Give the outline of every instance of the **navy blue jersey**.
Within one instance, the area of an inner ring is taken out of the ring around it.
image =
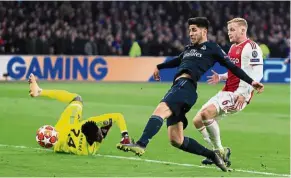
[[[194,82],[199,81],[200,77],[208,70],[217,62],[229,69],[233,73],[238,77],[248,83],[251,84],[253,80],[242,70],[238,67],[233,64],[227,54],[222,50],[218,44],[211,42],[207,41],[198,45],[190,45],[186,46],[184,51],[177,57],[167,62],[157,65],[158,69],[178,67],[178,70],[174,78],[174,80],[182,74],[185,73],[189,74]]]

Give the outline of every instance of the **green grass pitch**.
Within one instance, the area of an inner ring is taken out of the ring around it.
[[[256,95],[249,106],[241,113],[227,117],[220,122],[221,131],[223,144],[232,148],[232,167],[235,171],[228,173],[224,173],[212,166],[204,167],[199,167],[202,157],[188,154],[174,148],[169,144],[165,125],[149,145],[145,155],[139,159],[131,153],[125,153],[115,148],[115,144],[121,140],[118,127],[113,127],[104,143],[99,150],[99,156],[78,156],[63,154],[57,154],[41,149],[35,141],[36,130],[41,126],[47,124],[55,124],[66,104],[45,98],[29,98],[28,93],[28,83],[0,83],[0,176],[7,176],[94,176],[159,177],[222,176],[229,176],[233,177],[242,176],[248,177],[269,176],[283,176],[290,173],[290,144],[289,85],[266,84],[264,94]],[[74,82],[58,83],[40,82],[41,88],[54,89],[62,89],[80,94],[84,101],[83,118],[110,112],[118,112],[123,113],[126,119],[130,135],[134,138],[138,139],[149,117],[158,103],[170,86],[170,83],[86,83]],[[212,86],[199,83],[198,90],[199,97],[196,104],[188,114],[189,125],[184,134],[195,138],[201,143],[206,144],[192,124],[192,118],[200,107],[223,86],[222,85]]]

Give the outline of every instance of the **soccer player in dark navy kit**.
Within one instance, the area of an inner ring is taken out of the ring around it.
[[[203,74],[217,62],[224,66],[241,79],[254,87],[259,93],[263,91],[264,87],[261,83],[254,81],[242,70],[233,64],[225,52],[215,43],[207,41],[207,34],[209,22],[205,17],[188,18],[189,35],[192,43],[184,48],[186,49],[177,57],[167,62],[158,65],[154,72],[154,76],[155,80],[160,80],[159,71],[161,69],[178,67],[178,70],[174,78],[173,84],[170,90],[166,94],[157,107],[150,118],[139,140],[135,143],[122,145],[126,151],[131,151],[140,156],[145,153],[146,146],[148,145],[150,139],[157,134],[165,120],[167,121],[168,135],[171,145],[186,152],[203,156],[212,160],[221,170],[226,171],[228,170],[223,160],[224,155],[218,152],[207,149],[195,140],[191,138],[184,136],[183,131],[188,125],[186,114],[195,103],[198,97],[196,92],[197,88],[197,82]]]

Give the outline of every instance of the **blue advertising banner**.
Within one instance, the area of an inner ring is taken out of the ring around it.
[[[265,59],[264,62],[264,76],[261,82],[268,83],[290,83],[290,64],[284,64],[284,59],[280,58],[271,58],[269,59]],[[172,69],[166,69],[161,71],[161,75],[162,81],[172,81],[176,71],[176,68]],[[217,63],[213,68],[213,70],[220,74],[227,72],[227,70],[225,67],[221,66]],[[206,82],[207,80],[207,76],[213,75],[212,74],[211,70],[209,70],[201,77],[200,82]],[[169,57],[165,60],[171,60],[172,58],[173,57]],[[150,81],[153,81],[153,78],[151,76]]]
[[[21,56],[0,55],[0,80],[7,80],[3,77],[7,72],[9,75],[8,80],[27,80],[30,73],[34,73],[39,79],[46,80],[64,80],[91,81],[107,81],[126,82],[130,81],[143,82],[154,81],[152,75],[156,65],[172,59],[174,57],[143,57],[135,58],[115,56],[28,56]],[[290,83],[290,64],[284,64],[284,59],[278,58],[264,59],[264,75],[262,81],[264,83]],[[165,82],[172,82],[172,81],[177,69],[165,69],[160,72],[162,81]],[[217,63],[213,68],[213,70],[220,74],[227,72],[226,68],[221,66]],[[212,75],[211,69],[201,77],[200,82],[207,82],[207,76]]]

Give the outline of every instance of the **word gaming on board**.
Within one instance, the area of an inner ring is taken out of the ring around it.
[[[97,57],[89,58],[85,56],[32,56],[28,57],[24,56],[14,56],[7,62],[7,71],[12,79],[19,80],[24,78],[28,79],[29,74],[32,73],[40,79],[51,80],[80,80],[78,79],[85,80],[89,79],[98,81],[103,79],[107,75],[108,71],[107,62],[101,57]]]

